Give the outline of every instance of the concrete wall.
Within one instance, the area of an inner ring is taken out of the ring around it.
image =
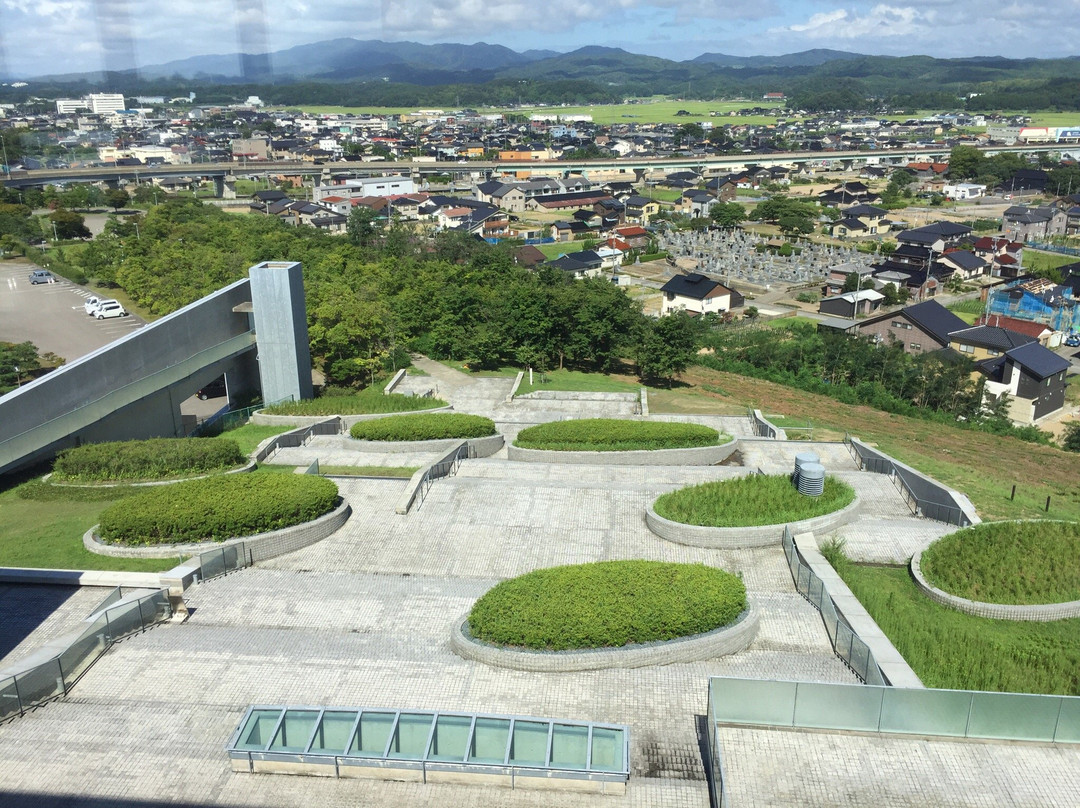
[[[559,451],[524,449],[511,444],[507,448],[509,460],[516,461],[571,464],[622,465],[715,465],[724,461],[737,449],[738,441],[733,438],[728,443],[712,446],[690,448],[637,451]]]
[[[50,455],[60,449],[86,442],[183,435],[179,406],[181,401],[228,369],[233,390],[243,387],[254,369],[254,341],[247,314],[233,312],[233,308],[250,300],[249,282],[243,279],[26,385],[0,399],[0,473]]]
[[[476,640],[467,633],[467,616],[455,622],[451,632],[451,649],[460,656],[496,667],[542,672],[564,672],[618,668],[631,668],[709,660],[743,651],[753,642],[759,627],[759,615],[752,602],[735,623],[710,632],[668,641],[614,648],[551,652],[510,649]]]
[[[342,442],[342,448],[353,451],[377,453],[394,453],[440,451],[447,452],[456,447],[463,441],[459,438],[423,441],[373,441],[344,438]],[[481,438],[470,439],[466,441],[470,446],[470,457],[488,457],[498,452],[504,444],[504,437],[500,434]]]
[[[259,370],[264,401],[274,402],[290,399],[299,401],[312,398],[311,364],[301,264],[294,262],[265,262],[250,268],[251,296],[255,327],[259,337]]]

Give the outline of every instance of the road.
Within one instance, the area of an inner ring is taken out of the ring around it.
[[[56,283],[31,285],[27,279],[30,272],[41,267],[24,259],[0,260],[0,341],[13,343],[32,342],[41,354],[50,352],[70,362],[94,351],[145,326],[145,322],[136,315],[102,320],[91,318],[84,311],[84,300],[90,295],[107,296],[107,291],[92,290],[57,276]],[[216,398],[203,402],[193,396],[181,403],[181,412],[202,419],[212,415],[225,405],[225,398]]]

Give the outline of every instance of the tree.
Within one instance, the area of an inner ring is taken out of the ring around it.
[[[787,235],[805,235],[813,232],[814,228],[813,223],[810,219],[799,215],[790,214],[779,217],[778,224],[780,231]]]
[[[55,229],[55,236],[59,239],[91,238],[91,233],[85,225],[85,220],[83,216],[63,208],[59,208],[51,213],[48,217]]]
[[[744,208],[741,204],[733,202],[717,203],[712,205],[709,210],[709,217],[715,225],[727,229],[733,229],[746,219],[746,212]]]
[[[131,200],[130,195],[123,189],[116,188],[108,190],[105,194],[105,201],[107,205],[118,211],[121,208],[126,206]]]
[[[889,306],[897,305],[900,301],[900,294],[895,283],[890,282],[890,283],[885,284],[881,291],[884,296],[884,305]]]
[[[853,292],[858,290],[860,287],[860,276],[858,272],[852,271],[845,276],[845,281],[841,289],[841,293]]]
[[[637,346],[636,355],[639,378],[646,381],[664,381],[669,388],[675,376],[681,373],[694,361],[699,344],[699,328],[690,316],[683,311],[660,318],[647,328]]]
[[[972,179],[979,176],[986,158],[978,148],[971,146],[954,146],[950,153],[948,175],[951,180]]]
[[[1072,422],[1065,426],[1062,438],[1062,448],[1071,452],[1080,452],[1080,422]]]
[[[372,208],[362,205],[356,205],[351,211],[347,221],[347,234],[351,243],[357,246],[371,246],[378,234],[382,231],[383,223],[379,213]]]
[[[745,309],[744,316],[751,321],[755,321],[759,317],[760,313],[756,306],[750,306]]]

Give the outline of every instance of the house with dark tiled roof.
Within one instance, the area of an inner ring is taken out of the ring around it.
[[[860,289],[860,290],[843,293],[826,297],[821,300],[818,309],[819,313],[845,318],[853,319],[858,316],[870,314],[878,309],[884,299],[884,294],[872,289]]]
[[[989,273],[989,266],[985,260],[968,250],[948,250],[938,258],[934,266],[934,274],[940,277],[954,274],[965,280],[972,280]]]
[[[742,297],[724,285],[699,273],[689,273],[673,276],[661,289],[662,296],[661,316],[681,310],[691,314],[720,313],[729,311],[733,308],[742,305]]]
[[[880,344],[895,342],[901,344],[908,353],[919,354],[943,349],[949,346],[949,333],[969,327],[964,321],[936,301],[930,300],[884,314],[880,314],[857,323],[849,331],[869,338]]]
[[[1045,347],[1049,347],[1049,340],[1054,331],[1045,324],[1010,317],[999,314],[983,314],[976,320],[975,325],[988,325],[1002,328],[1031,337]]]
[[[1002,355],[980,364],[980,370],[987,376],[983,395],[988,399],[1008,395],[1008,413],[1011,420],[1022,425],[1034,424],[1057,412],[1064,406],[1066,379],[1071,362],[1034,341],[1006,350]]]
[[[580,251],[575,253],[565,254],[543,265],[547,267],[561,270],[576,279],[601,276],[603,272],[601,257],[591,251]]]
[[[962,355],[977,361],[982,361],[1000,356],[1012,349],[1036,341],[1034,338],[996,326],[980,325],[962,328],[949,334],[949,346]]]
[[[1002,217],[1002,231],[1014,241],[1043,240],[1050,236],[1064,234],[1067,218],[1065,211],[1055,206],[1031,207],[1015,205],[1007,208]]]

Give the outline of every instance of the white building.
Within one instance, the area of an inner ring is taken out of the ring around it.
[[[123,94],[97,93],[93,93],[87,96],[85,100],[88,104],[92,113],[97,114],[105,114],[119,111],[125,109],[125,102]]]
[[[383,197],[414,194],[417,190],[414,181],[409,177],[397,175],[351,179],[347,180],[342,184],[317,186],[314,190],[313,201],[319,202],[324,198],[330,196],[336,196],[348,199],[359,197]]]
[[[81,110],[85,110],[89,109],[89,105],[85,99],[57,99],[55,100],[57,114],[62,115],[71,115]]]
[[[962,200],[978,198],[984,195],[986,190],[986,186],[980,184],[966,183],[957,183],[943,185],[943,192],[946,197],[951,200]]]

